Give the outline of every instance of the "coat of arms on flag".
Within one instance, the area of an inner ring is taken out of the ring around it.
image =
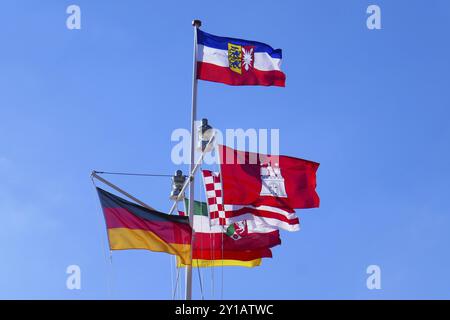
[[[235,240],[239,240],[240,239],[244,236],[248,234],[248,228],[246,220],[242,220],[232,224],[227,228],[226,233],[228,236]]]
[[[229,68],[233,71],[241,75],[243,71],[247,72],[253,67],[254,57],[254,46],[243,46],[235,44],[228,43],[228,54]]]
[[[278,163],[275,163],[273,168],[270,161],[267,162],[269,163],[261,165],[261,181],[262,179],[260,196],[270,196],[283,197],[283,198],[287,197],[285,186],[285,181],[281,174],[281,170]]]

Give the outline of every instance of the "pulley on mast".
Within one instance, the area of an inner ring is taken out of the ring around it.
[[[186,180],[186,176],[184,176],[181,170],[177,170],[175,174],[172,178],[172,190],[170,194],[170,199],[175,201],[184,200],[185,197],[183,189]]]

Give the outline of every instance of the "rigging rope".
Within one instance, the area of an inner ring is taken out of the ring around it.
[[[202,277],[198,263],[197,262],[197,267],[199,282],[200,289],[201,295],[202,300],[204,300],[203,286],[202,281]]]
[[[198,261],[197,263],[197,267],[199,282],[202,300],[204,300],[203,283],[202,277],[202,273],[198,264]],[[201,241],[200,248],[201,256],[203,256],[203,237]],[[203,205],[202,204],[200,208],[201,212],[200,211],[201,215],[203,217]],[[203,221],[204,219],[202,218],[201,221],[201,229],[203,233]],[[201,193],[200,200],[202,203],[203,201],[201,200],[204,200],[203,193]],[[202,170],[202,167],[200,167],[200,170]],[[208,216],[209,218],[209,213]]]
[[[215,280],[214,267],[211,267],[211,283],[212,299],[214,299],[215,295]],[[212,231],[210,234],[210,241],[212,249],[212,257],[213,261],[215,261],[216,258],[215,253],[216,255],[215,246],[215,239],[217,238],[213,237]],[[216,262],[212,262],[214,263]]]
[[[221,300],[223,300],[223,295],[224,277],[224,244],[224,240],[223,242],[225,229],[222,225],[223,230],[222,231],[221,240],[222,244],[221,242],[222,251],[221,249],[222,258],[221,275]]]
[[[184,292],[183,287],[183,283],[185,287],[185,272],[182,272],[182,270],[185,270],[181,267],[177,267],[176,265],[177,275],[178,279],[179,278],[177,283],[178,289],[177,294],[178,292],[178,300],[183,300],[183,294]],[[173,258],[176,260],[176,257]]]
[[[171,288],[171,292],[173,296],[174,288],[174,277],[173,272],[174,274],[173,263],[173,256],[171,255],[169,255],[170,265],[170,274]]]
[[[171,272],[172,294],[172,299],[175,300],[176,295],[178,287],[179,277],[179,269],[177,266],[176,256],[171,256],[170,259],[170,268]],[[173,283],[172,271],[173,272],[177,273],[176,274],[175,286]],[[178,201],[177,202],[176,200],[175,205],[178,212]]]
[[[160,174],[142,173],[135,173],[119,172],[115,172],[97,171],[93,171],[98,174],[115,175],[137,176],[154,177],[173,177],[173,175],[165,174]]]
[[[105,260],[109,262],[107,268],[107,287],[108,295],[111,299],[113,295],[113,275],[112,254],[112,250],[109,250],[109,256],[107,253],[106,249],[105,240],[103,236],[101,236],[101,242],[103,253]],[[102,215],[99,215],[99,219],[98,221],[100,229],[104,229],[102,223],[103,219]],[[97,190],[97,186],[93,177],[91,175],[91,180],[93,184],[93,185]]]
[[[175,291],[173,293],[173,300],[175,300],[175,297],[177,292],[179,276],[180,272],[179,272],[181,268],[177,268],[176,282]],[[178,291],[180,291],[179,289]]]

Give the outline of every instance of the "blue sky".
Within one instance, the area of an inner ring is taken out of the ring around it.
[[[199,82],[198,116],[207,117],[216,128],[280,128],[281,153],[321,162],[318,174],[319,209],[297,211],[303,227],[299,233],[282,232],[282,245],[274,249],[274,258],[256,269],[230,268],[223,269],[224,299],[375,299],[450,298],[449,251],[450,205],[448,201],[450,186],[449,109],[450,57],[449,33],[450,3],[443,1],[249,1],[240,3],[207,1],[9,1],[2,1],[0,13],[2,46],[0,52],[0,209],[2,224],[0,236],[0,298],[115,299],[171,299],[171,272],[169,255],[141,251],[115,252],[109,264],[104,225],[98,200],[89,176],[91,170],[170,173],[179,168],[170,161],[172,130],[189,127],[192,58],[192,18],[201,18],[205,32],[262,41],[283,49],[283,69],[287,76],[287,88],[234,87],[213,83]],[[160,210],[169,209],[170,180],[161,178],[110,177],[115,182]],[[215,291],[212,295],[210,270],[202,270],[207,298],[221,298],[222,269],[214,269]],[[82,30],[67,30],[65,23],[67,6],[74,3],[82,8]],[[66,290],[66,266],[74,264],[81,266],[82,290]],[[381,6],[382,30],[366,29],[366,7],[372,3]],[[382,290],[366,289],[366,267],[372,264],[380,265]],[[194,277],[194,297],[200,298],[198,280]]]

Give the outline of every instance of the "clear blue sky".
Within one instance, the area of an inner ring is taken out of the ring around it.
[[[449,38],[450,4],[446,1],[243,1],[239,2],[195,1],[36,1],[8,0],[0,5],[0,213],[2,224],[0,235],[0,298],[106,298],[169,299],[171,294],[169,255],[142,251],[114,252],[112,266],[106,257],[106,234],[97,197],[88,175],[92,169],[118,171],[171,173],[177,168],[170,160],[172,130],[189,127],[192,56],[192,18],[201,18],[205,32],[262,41],[283,49],[283,69],[287,75],[287,88],[233,87],[208,82],[199,82],[199,114],[218,128],[280,128],[281,153],[321,162],[317,180],[322,207],[298,212],[303,225],[300,233],[282,233],[283,244],[274,249],[274,258],[256,269],[225,268],[223,298],[276,299],[343,298],[347,299],[414,298],[450,298],[450,232],[450,149]],[[168,211],[170,182],[163,178],[115,178],[111,179],[159,209]],[[82,9],[82,30],[72,32],[65,27],[66,7],[74,2]],[[66,266],[77,263],[82,269],[82,291],[66,290]],[[377,3],[382,9],[382,30],[369,31],[366,26],[366,7]],[[375,263],[382,269],[382,291],[366,289],[366,268]],[[207,297],[211,297],[211,271],[204,271]],[[221,269],[215,269],[216,296],[220,296]],[[198,278],[194,279],[194,296],[199,298]]]

